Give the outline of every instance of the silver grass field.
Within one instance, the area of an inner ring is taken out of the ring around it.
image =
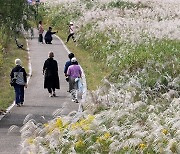
[[[136,0],[52,0],[44,5],[48,20],[50,20],[54,27],[60,26],[64,30],[69,21],[73,21],[76,26],[76,37],[78,46],[88,51],[96,62],[103,62],[105,66],[112,70],[109,76],[104,77],[101,85],[95,91],[88,91],[86,100],[83,104],[83,112],[74,111],[65,116],[61,115],[61,109],[57,109],[53,115],[54,119],[44,123],[38,123],[34,120],[32,115],[27,115],[24,125],[21,129],[21,154],[49,153],[56,154],[95,154],[117,154],[144,153],[152,154],[156,153],[167,154],[180,153],[180,8],[180,1],[174,0],[144,0],[140,1]],[[14,130],[11,127],[10,131]]]

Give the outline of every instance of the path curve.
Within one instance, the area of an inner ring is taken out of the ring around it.
[[[70,112],[74,110],[78,110],[79,105],[71,101],[70,94],[67,92],[68,88],[68,84],[65,80],[63,71],[65,62],[68,60],[68,54],[67,49],[63,43],[58,37],[54,37],[53,42],[52,40],[53,45],[42,44],[38,43],[37,32],[36,33],[35,38],[29,41],[29,51],[31,59],[32,71],[32,75],[27,88],[25,92],[25,105],[22,107],[18,107],[14,106],[10,111],[0,122],[0,154],[20,154],[20,136],[19,129],[15,127],[12,132],[8,135],[8,130],[12,125],[16,125],[20,128],[23,124],[24,119],[28,114],[32,114],[34,119],[38,122],[42,122],[50,120],[53,118],[52,113],[57,109],[62,109],[61,115],[66,115]],[[42,69],[44,61],[47,59],[49,51],[53,51],[55,55],[54,59],[57,60],[59,69],[60,85],[61,89],[56,91],[58,97],[49,98],[48,95],[47,89],[43,89],[43,80]]]

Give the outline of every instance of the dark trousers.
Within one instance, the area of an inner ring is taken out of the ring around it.
[[[16,104],[20,104],[21,102],[21,105],[24,101],[24,85],[20,85],[16,84],[14,87],[15,93],[15,102]]]
[[[43,44],[43,35],[41,34],[39,34],[39,42],[42,42]]]
[[[50,93],[55,92],[55,88],[48,88],[48,92]]]
[[[45,38],[45,43],[47,44],[51,44],[52,38],[51,39],[49,38],[50,39]]]
[[[72,37],[72,38],[75,43],[75,40],[74,33],[71,34],[70,33],[67,39],[67,43],[71,37]]]
[[[71,77],[69,77],[69,90],[72,96],[72,99],[77,100],[77,94],[78,86],[78,82],[75,82],[75,79]]]

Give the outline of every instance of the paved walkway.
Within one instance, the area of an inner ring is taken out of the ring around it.
[[[12,125],[16,125],[20,127],[22,126],[25,117],[29,114],[33,114],[33,118],[37,121],[41,123],[44,119],[41,117],[44,116],[46,120],[52,119],[52,114],[56,109],[61,108],[65,102],[67,102],[63,110],[62,114],[67,114],[73,110],[77,110],[79,105],[71,101],[70,95],[71,94],[67,93],[68,85],[65,79],[63,71],[64,65],[67,59],[68,55],[66,50],[61,42],[58,38],[54,37],[53,45],[39,44],[37,40],[37,35],[33,40],[29,40],[30,55],[31,59],[32,67],[32,76],[28,85],[28,87],[25,92],[25,105],[22,107],[18,107],[14,106],[10,111],[0,122],[0,154],[20,154],[20,134],[18,130],[8,135],[8,130]],[[57,93],[57,97],[49,98],[48,95],[47,89],[43,89],[43,80],[42,69],[44,61],[48,58],[48,51],[53,51],[55,55],[54,59],[57,60],[59,68],[60,85],[61,89],[56,91]]]

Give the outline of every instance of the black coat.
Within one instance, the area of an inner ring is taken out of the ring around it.
[[[60,89],[60,86],[58,72],[58,66],[57,61],[52,58],[48,58],[45,62],[43,67],[44,79],[44,88],[53,88]]]
[[[57,32],[52,32],[49,30],[48,30],[45,35],[45,40],[50,41],[52,41],[52,35],[56,33]]]

